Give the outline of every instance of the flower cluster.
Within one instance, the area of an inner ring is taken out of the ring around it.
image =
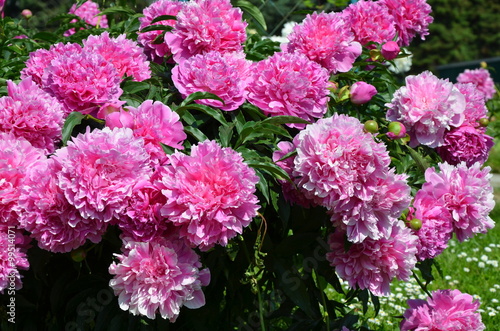
[[[483,68],[479,68],[477,69],[467,69],[462,73],[458,75],[457,80],[460,83],[471,83],[475,85],[478,90],[482,93],[485,100],[491,100],[496,92],[494,83],[489,71]]]

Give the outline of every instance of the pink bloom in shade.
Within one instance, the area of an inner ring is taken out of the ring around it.
[[[185,4],[184,2],[169,0],[159,0],[154,2],[143,10],[144,17],[139,17],[140,26],[140,30],[152,25],[174,26],[177,20],[164,20],[153,23],[150,23],[157,17],[165,15],[176,16]],[[157,31],[142,32],[144,33],[139,32],[137,42],[144,47],[144,51],[149,57],[153,61],[160,64],[166,56],[170,56],[171,52],[169,47],[163,38],[162,42],[158,42],[157,38],[161,38],[163,31],[161,30],[155,30]]]
[[[126,34],[122,34],[115,38],[110,38],[109,32],[105,32],[99,36],[92,35],[83,41],[83,48],[101,55],[116,68],[120,77],[129,76],[135,81],[142,81],[151,78],[151,71],[145,54],[135,41],[126,38]]]
[[[413,75],[406,78],[406,85],[399,88],[394,94],[391,103],[386,104],[389,109],[385,117],[391,121],[399,121],[405,126],[410,137],[410,146],[415,147],[420,144],[434,148],[443,144],[445,131],[461,125],[464,120],[464,113],[466,106],[465,96],[451,83],[447,80],[440,79],[427,70],[416,76]]]
[[[82,48],[79,44],[73,43],[69,43],[65,44],[61,43],[57,43],[59,44],[52,45],[49,50],[43,49],[39,49],[29,54],[29,58],[26,62],[26,68],[21,70],[21,79],[31,77],[36,84],[42,87],[42,78],[45,70],[50,64],[52,60],[62,54],[66,54],[68,55],[82,52]]]
[[[69,54],[63,54],[52,60],[50,64],[45,70],[42,79],[42,87],[50,94],[56,97],[66,108],[67,112],[78,111],[84,114],[96,114],[99,108],[112,101],[118,100],[122,93],[120,86],[121,78],[113,64],[109,62],[102,56],[90,50],[83,50],[82,52]]]
[[[22,137],[29,141],[35,147],[40,148],[47,153],[52,153],[55,149],[55,145],[61,138],[62,131],[64,110],[61,104],[35,84],[29,76],[17,85],[11,81],[7,81],[7,89],[9,96],[0,98],[0,131],[13,133],[17,137]]]
[[[361,45],[365,45],[370,42],[374,42],[380,44],[390,41],[396,36],[396,32],[394,18],[389,13],[387,7],[382,5],[378,2],[368,1],[361,0],[345,8],[342,13],[347,24],[351,29],[354,34],[355,38],[354,40],[360,43]],[[376,45],[371,44],[368,48],[376,48]]]
[[[436,149],[442,160],[452,165],[456,165],[464,161],[469,166],[470,166],[477,162],[484,164],[488,158],[490,150],[494,145],[493,138],[485,134],[485,129],[480,127],[476,128],[468,125],[463,125],[458,128],[453,129],[445,133],[444,140],[444,144]]]
[[[250,81],[247,87],[247,101],[260,108],[267,115],[275,116],[280,115],[296,116],[308,121],[323,117],[326,112],[329,92],[328,72],[317,64],[301,54],[295,53],[283,53],[279,52],[265,60],[255,63],[251,69]],[[289,124],[290,127],[303,128],[306,124]]]
[[[328,242],[331,250],[326,255],[327,259],[341,278],[347,281],[351,288],[369,289],[374,294],[378,296],[388,296],[390,293],[390,284],[394,278],[405,281],[409,279],[417,261],[416,257],[417,249],[417,237],[411,233],[410,229],[406,227],[402,221],[395,221],[392,226],[385,228],[386,233],[383,238],[378,240],[368,239],[360,243],[355,243],[351,245],[346,250],[345,239],[346,234],[338,229],[329,236]]]
[[[432,12],[431,7],[426,0],[380,0],[379,3],[387,7],[390,15],[394,18],[396,30],[398,38],[397,42],[401,46],[408,46],[414,37],[418,34],[423,41],[428,34],[429,34],[428,27],[433,21],[433,17],[429,15]]]
[[[101,12],[100,12],[98,4],[94,2],[89,0],[78,6],[75,4],[69,9],[69,14],[73,14],[79,17],[83,21],[92,26],[97,27],[104,28],[108,28],[108,23],[106,15],[98,16]],[[75,33],[75,29],[73,28],[64,33],[65,37],[71,35]],[[77,22],[74,19],[71,23]]]
[[[224,105],[221,101],[212,99],[201,99],[194,101],[197,103],[219,108],[226,111],[231,111],[236,109],[245,102],[245,89],[249,80],[249,69],[252,62],[245,60],[245,54],[241,52],[221,53],[216,51],[212,51],[207,53],[195,55],[186,60],[181,61],[178,66],[172,68],[172,79],[175,85],[184,98],[193,93],[198,92],[208,92],[214,94],[224,101]]]
[[[372,85],[362,81],[354,83],[350,88],[350,98],[351,102],[357,105],[364,104],[370,101],[377,93],[376,88]]]
[[[36,162],[46,158],[42,150],[34,147],[24,138],[15,136],[11,133],[0,132],[0,225],[18,226],[18,215],[14,210],[18,203],[21,188],[24,182],[27,170]]]
[[[27,258],[26,253],[23,249],[16,244],[12,245],[12,242],[17,234],[15,227],[10,227],[4,224],[0,223],[0,244],[2,248],[0,251],[0,294],[4,294],[4,290],[12,287],[18,290],[22,288],[22,276],[19,271],[22,270],[27,270],[29,267],[29,262]],[[10,247],[15,249],[11,251]]]
[[[485,326],[482,322],[479,310],[480,302],[476,300],[469,294],[460,292],[459,290],[438,290],[431,293],[431,297],[427,301],[423,300],[408,300],[409,308],[404,312],[403,319],[400,325],[400,331],[427,330],[436,330],[451,331],[468,330],[481,331],[485,330]]]
[[[132,130],[125,128],[116,128],[112,130],[107,127],[101,130],[88,131],[84,134],[80,134],[64,147],[56,151],[54,158],[61,169],[58,173],[58,185],[62,190],[69,203],[76,207],[84,219],[95,218],[108,222],[114,218],[119,218],[125,210],[127,201],[132,195],[134,186],[140,181],[150,176],[152,170],[149,166],[149,155],[144,147],[144,139],[134,137]]]
[[[433,201],[435,205],[443,206],[450,211],[453,221],[453,229],[459,241],[463,241],[474,236],[477,233],[485,233],[490,229],[494,227],[494,221],[488,216],[495,204],[493,197],[493,189],[489,181],[492,175],[490,173],[490,167],[485,167],[481,170],[481,164],[477,162],[469,167],[463,162],[455,166],[444,163],[438,164],[441,171],[438,174],[434,168],[428,168],[425,173],[425,177],[426,181],[416,195],[414,200],[423,199],[429,199]]]
[[[238,52],[244,50],[242,45],[246,40],[246,29],[247,23],[242,20],[242,12],[240,8],[236,8],[232,6],[229,0],[198,0],[187,3],[177,14],[177,21],[173,30],[165,35],[165,41],[170,48],[175,62],[179,63],[182,59],[186,59],[197,54],[203,54],[211,51],[228,52]]]
[[[489,100],[492,99],[496,92],[495,85],[493,80],[488,70],[481,68],[472,70],[468,69],[458,75],[457,80],[458,83],[471,83],[475,85],[477,89],[483,93],[485,100]]]
[[[318,63],[325,68],[331,73],[346,72],[351,69],[356,58],[361,54],[362,50],[361,44],[355,40],[354,35],[345,20],[343,14],[339,13],[315,13],[308,15],[301,24],[294,26],[293,31],[288,37],[290,41],[286,46],[286,52],[298,52],[306,55],[309,59]]]
[[[95,243],[99,242],[107,227],[105,223],[98,219],[85,219],[81,216],[76,208],[67,201],[62,190],[57,185],[58,166],[53,159],[43,159],[34,164],[29,168],[20,194],[18,211],[20,226],[30,232],[32,238],[36,239],[40,248],[53,252],[68,252],[85,244],[87,239]]]
[[[480,126],[479,121],[482,118],[487,118],[488,109],[487,109],[483,93],[472,83],[457,83],[455,85],[460,92],[464,95],[466,102],[466,107],[464,113],[465,116],[464,125],[468,125],[476,128]]]
[[[176,239],[166,239],[147,242],[141,242],[127,241],[125,245],[123,254],[116,254],[119,263],[113,262],[108,270],[113,277],[109,284],[117,297],[121,309],[127,310],[134,315],[142,315],[154,320],[158,313],[165,319],[175,322],[182,306],[192,309],[200,308],[206,303],[201,287],[210,284],[210,273],[208,269],[203,269],[198,256],[184,241]]]
[[[400,48],[399,46],[396,42],[392,41],[387,41],[389,42],[384,43],[381,48],[381,53],[383,57],[387,60],[392,60],[396,58],[400,52]]]
[[[244,163],[242,156],[231,148],[222,148],[214,141],[207,141],[194,145],[189,156],[177,151],[170,156],[170,164],[159,168],[161,179],[155,183],[167,199],[167,203],[161,208],[161,214],[179,228],[181,237],[187,238],[191,245],[196,246],[205,251],[217,244],[225,246],[231,238],[242,233],[244,227],[248,226],[259,209],[258,200],[255,195],[256,185],[259,180],[254,170]]]

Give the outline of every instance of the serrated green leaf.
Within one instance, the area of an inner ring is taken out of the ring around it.
[[[71,137],[74,127],[80,124],[84,118],[86,116],[79,112],[72,112],[67,117],[63,126],[62,133],[62,142],[64,146]]]

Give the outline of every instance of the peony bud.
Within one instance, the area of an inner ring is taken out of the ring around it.
[[[489,119],[487,118],[483,118],[479,119],[479,125],[482,127],[487,127],[489,124]]]
[[[418,231],[422,226],[422,221],[420,219],[414,218],[409,222],[409,224],[411,229]]]
[[[405,126],[401,123],[396,121],[392,121],[388,126],[388,130],[387,135],[390,139],[397,139],[402,138],[406,136],[406,130]]]
[[[373,133],[377,133],[379,129],[378,124],[376,121],[372,120],[369,120],[364,123],[364,129],[366,132]]]
[[[29,20],[33,15],[31,11],[32,10],[26,9],[25,9],[21,12],[21,16],[22,16],[27,20]]]
[[[86,253],[85,249],[81,248],[77,248],[70,253],[72,260],[76,262],[82,262],[86,257]]]
[[[353,84],[350,89],[350,99],[352,103],[357,104],[357,105],[366,103],[370,101],[375,94],[377,94],[377,90],[376,89],[373,85],[360,81]]]
[[[381,61],[382,59],[380,50],[376,49],[372,49],[369,51],[370,57],[370,59],[373,61]]]
[[[397,43],[393,41],[389,41],[383,45],[381,49],[381,53],[384,58],[388,60],[392,60],[396,58],[398,55],[400,51],[400,47]]]

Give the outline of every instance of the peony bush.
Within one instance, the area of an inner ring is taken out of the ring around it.
[[[428,288],[438,270],[435,260],[455,236],[461,243],[496,226],[489,215],[494,206],[490,168],[484,165],[495,140],[486,130],[495,113],[489,108],[499,95],[486,67],[460,73],[456,83],[428,71],[404,75],[413,38],[424,39],[433,20],[431,7],[423,0],[362,0],[335,12],[311,12],[300,22],[290,23],[285,37],[267,39],[256,31],[265,31],[265,21],[256,7],[245,1],[213,0],[157,0],[138,12],[126,6],[80,0],[58,18],[61,26],[55,31],[36,31],[25,26],[29,18],[3,18],[0,106],[0,288],[2,308],[14,301],[15,309],[0,309],[2,329],[121,330],[125,329],[166,330],[370,330],[368,319],[379,312],[379,297],[390,295],[392,282],[416,280],[428,297],[427,301],[408,296],[408,310],[394,319],[402,330],[484,330],[478,299],[459,290],[441,289],[431,293]],[[363,304],[361,312],[348,308],[354,302]]]

